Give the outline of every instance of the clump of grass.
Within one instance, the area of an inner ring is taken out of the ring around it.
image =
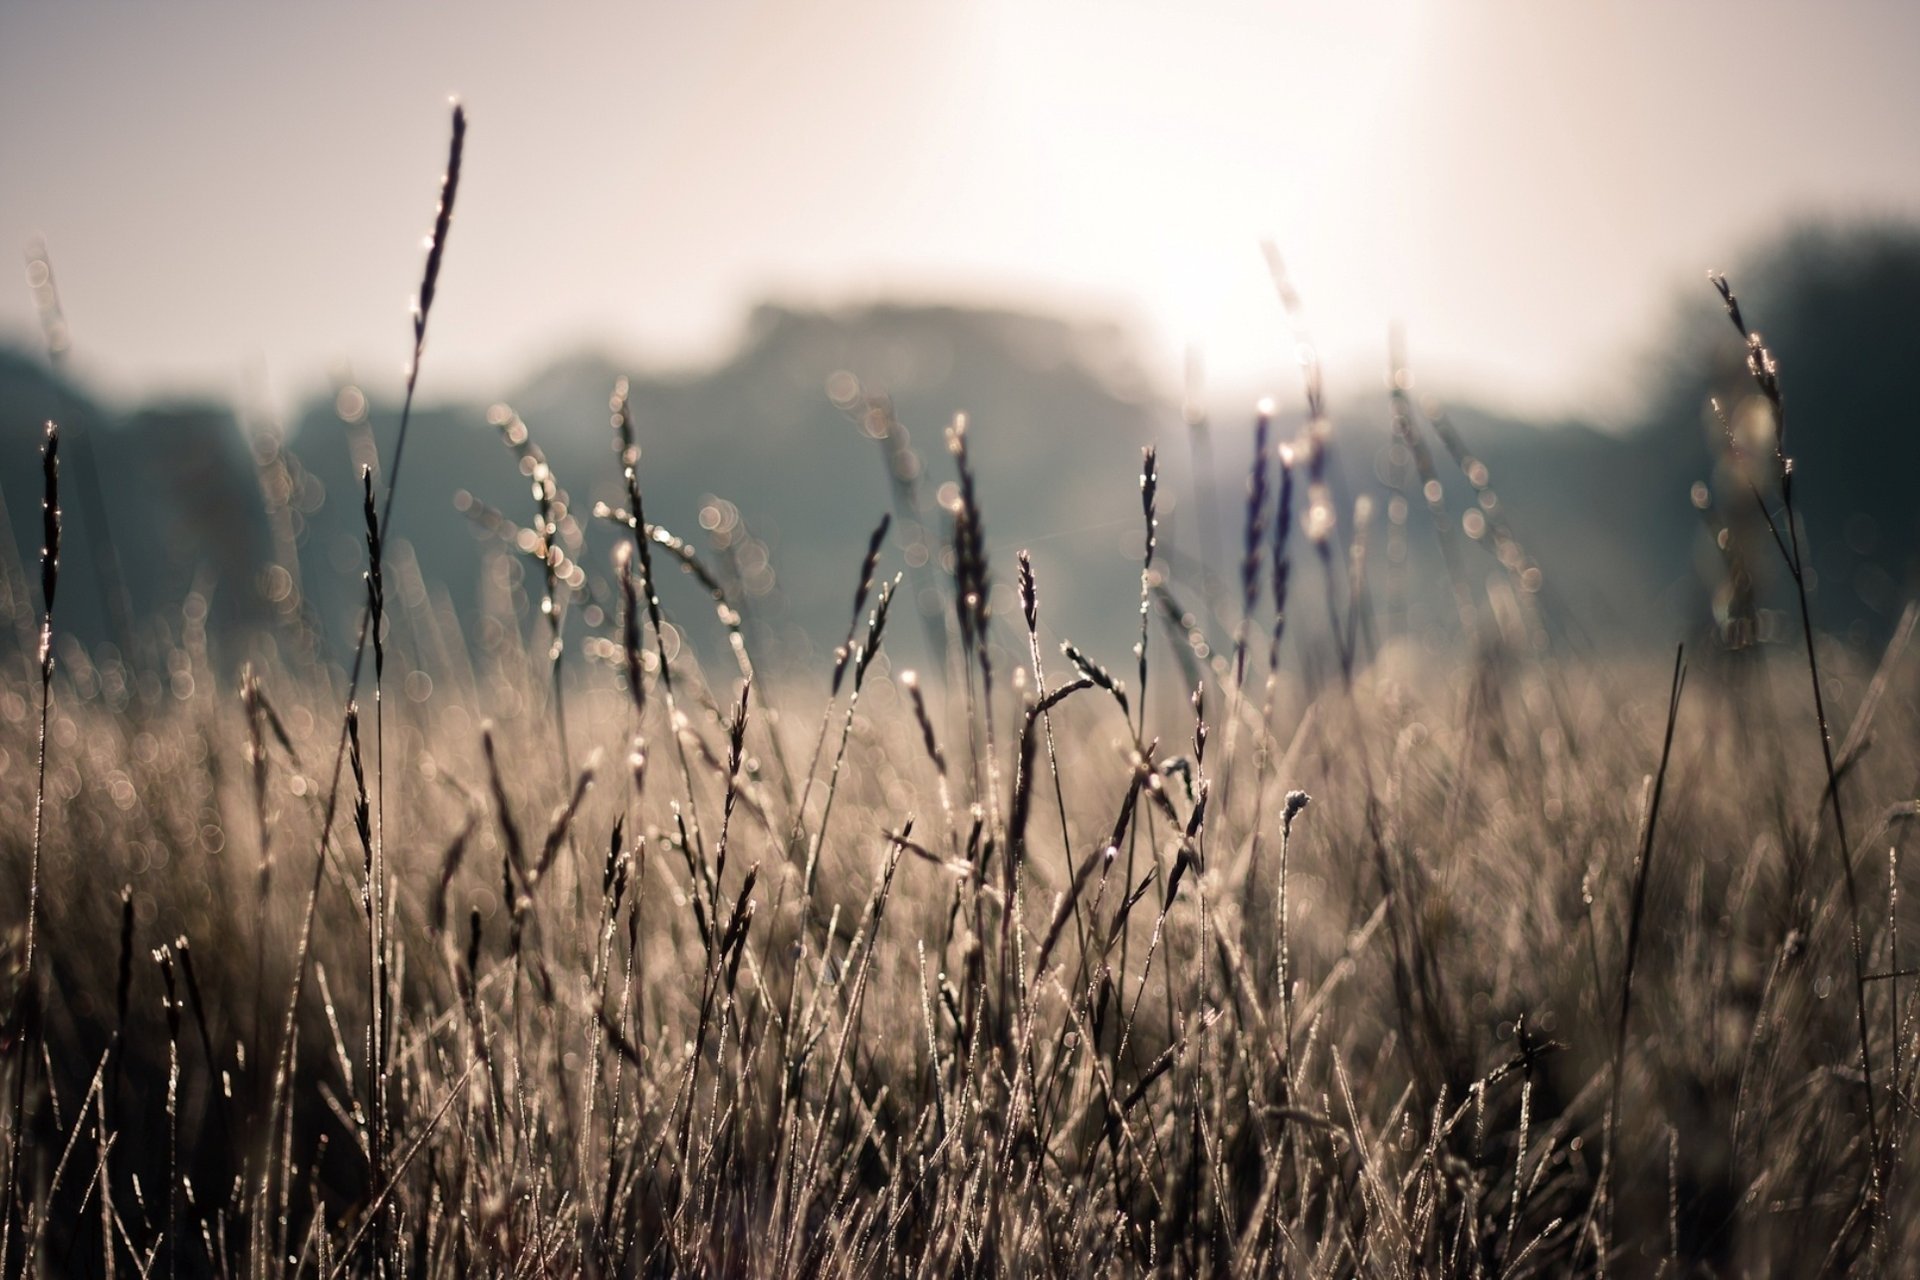
[[[1804,876],[1786,818],[1812,742],[1753,752],[1743,694],[1699,657],[1684,706],[1679,662],[1658,703],[1659,672],[1565,659],[1461,619],[1465,672],[1421,660],[1367,601],[1367,493],[1336,497],[1321,376],[1277,258],[1274,277],[1299,333],[1310,425],[1297,451],[1257,428],[1232,661],[1149,698],[1151,609],[1215,594],[1162,539],[1162,456],[1141,454],[1138,628],[1131,674],[1046,631],[1033,556],[1015,551],[1018,621],[995,613],[983,508],[964,419],[947,436],[957,482],[947,546],[927,546],[904,427],[871,395],[861,425],[887,448],[896,508],[865,539],[845,640],[817,674],[754,670],[738,606],[692,546],[644,514],[639,433],[623,383],[609,401],[625,506],[595,508],[616,533],[620,607],[592,663],[562,666],[561,611],[587,540],[517,417],[500,417],[534,487],[535,528],[467,503],[468,514],[541,558],[546,663],[508,663],[499,683],[385,718],[386,542],[400,440],[381,501],[372,469],[361,474],[374,711],[366,733],[355,658],[345,697],[317,672],[247,668],[236,692],[212,676],[140,725],[54,671],[50,637],[59,544],[56,437],[47,441],[41,662],[20,694],[40,715],[0,721],[0,760],[38,748],[37,776],[0,767],[0,811],[29,888],[19,957],[10,947],[4,1265],[10,1274],[408,1275],[1623,1274],[1661,1257],[1668,1273],[1886,1272],[1920,1240],[1920,1200],[1900,1143],[1919,1097],[1920,1033],[1899,995],[1912,762],[1868,746],[1920,732],[1897,637],[1834,750],[1821,681],[1864,674],[1809,649],[1829,813],[1847,876]],[[882,566],[898,528],[912,569],[952,567],[926,678],[882,660],[904,576]],[[1892,845],[1883,902],[1855,883],[1839,791],[1898,798],[1868,838]],[[1295,556],[1308,553],[1326,578],[1328,633],[1288,630]],[[460,115],[415,326],[409,403],[459,173]],[[733,661],[723,676],[674,620],[682,604],[717,614]],[[1264,688],[1249,672],[1263,589],[1273,597]],[[1398,377],[1389,404],[1405,443],[1419,446],[1420,416]],[[673,784],[646,786],[648,740],[670,735]],[[604,750],[623,751],[632,785],[594,789]],[[1777,366],[1751,338],[1754,377],[1779,414]],[[1801,577],[1782,452],[1783,553]],[[768,709],[773,685],[784,708],[817,698],[818,729]],[[1471,453],[1426,415],[1480,497]],[[316,858],[306,885],[274,872],[297,849]],[[303,769],[337,742],[331,790]],[[1867,1022],[1869,982],[1891,993],[1884,1022]],[[1855,999],[1827,999],[1851,952]],[[1511,696],[1454,697],[1452,677]],[[343,790],[354,833],[334,832]]]

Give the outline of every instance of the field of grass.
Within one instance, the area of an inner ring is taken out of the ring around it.
[[[847,554],[850,628],[833,664],[810,679],[756,674],[739,605],[693,544],[645,520],[644,432],[614,388],[607,434],[624,445],[626,504],[596,515],[619,531],[620,606],[593,632],[569,614],[568,498],[510,413],[496,422],[532,485],[519,567],[466,645],[390,571],[381,539],[403,481],[404,418],[365,488],[369,589],[361,652],[347,672],[276,661],[224,670],[191,601],[145,668],[61,639],[57,436],[48,437],[46,547],[31,603],[10,592],[24,657],[0,686],[4,1215],[6,1274],[144,1275],[1780,1275],[1905,1272],[1920,1236],[1920,1191],[1909,1168],[1920,1032],[1911,974],[1913,877],[1902,856],[1920,757],[1910,611],[1884,653],[1859,654],[1813,636],[1790,590],[1775,643],[1745,646],[1739,617],[1696,636],[1675,664],[1586,652],[1548,635],[1535,567],[1494,517],[1497,560],[1454,572],[1461,648],[1443,657],[1403,640],[1324,472],[1331,431],[1310,369],[1311,429],[1283,449],[1262,425],[1231,564],[1204,615],[1165,626],[1172,575],[1154,529],[1163,462],[1145,454],[1140,494],[1139,628],[1087,647],[1135,657],[1108,671],[1048,623],[1048,579],[1074,566],[989,553],[993,494],[975,491],[963,423],[947,434],[955,497],[926,581],[945,594],[945,660],[913,674],[889,655],[918,589],[886,524]],[[1401,395],[1395,420],[1430,497],[1433,534],[1452,546],[1447,495],[1486,489],[1486,469]],[[1784,458],[1762,452],[1732,462],[1767,515],[1754,548],[1804,576]],[[459,126],[414,333],[417,371],[458,183]],[[1754,388],[1786,420],[1772,354],[1753,340]],[[728,643],[702,653],[673,613],[713,613]]]

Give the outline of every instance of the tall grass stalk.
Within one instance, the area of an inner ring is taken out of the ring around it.
[[[54,668],[53,639],[53,609],[58,586],[62,525],[59,488],[59,431],[55,423],[47,421],[42,450],[43,510],[40,567],[42,610],[37,656],[39,695],[34,802],[20,995],[23,1006],[16,1061],[4,1184],[4,1203],[0,1203],[0,1269],[10,1266],[22,1157],[28,1144],[26,1131],[28,1083],[41,1051],[43,1005],[37,983],[38,920],[45,827],[48,729]]]
[[[264,1280],[272,1257],[285,1257],[293,1179],[291,1115],[286,1114],[293,1075],[296,1024],[321,883],[324,876],[348,745],[348,726],[343,722],[335,747],[314,866],[295,954],[265,1128],[264,1156],[256,1179],[260,1209],[253,1214],[250,1271],[256,1280]],[[412,323],[413,341],[393,458],[387,470],[385,495],[377,526],[383,538],[390,524],[430,316],[438,285],[460,179],[467,124],[464,108],[456,102],[453,108],[449,153]],[[344,700],[350,707],[356,699],[370,631],[370,616],[362,612]],[[277,1209],[270,1214],[263,1208],[274,1193],[277,1178]],[[268,1240],[272,1226],[280,1232]]]
[[[627,380],[623,378],[617,382],[611,400],[612,418],[620,453],[623,482],[628,501],[625,523],[636,554],[640,575],[640,585],[653,634],[659,684],[665,704],[667,731],[673,746],[681,777],[692,838],[705,857],[691,765],[688,757],[667,645],[652,552],[654,533],[646,521],[638,472],[640,453],[635,431]]]
[[[1776,358],[1758,332],[1748,329],[1733,290],[1724,275],[1714,272],[1709,277],[1745,347],[1747,371],[1770,409],[1774,427],[1772,459],[1784,514],[1777,524],[1758,486],[1749,474],[1749,486],[1764,522],[1782,556],[1794,588],[1825,773],[1824,797],[1831,810],[1845,892],[1868,1139],[1869,1192],[1876,1224],[1884,1210],[1883,1158],[1867,1006],[1867,957],[1860,919],[1861,903],[1854,863],[1854,845],[1849,841],[1811,616],[1808,581],[1799,521],[1794,505],[1794,467],[1786,451],[1787,420]],[[1730,433],[1728,442],[1738,452],[1740,442]],[[1778,525],[1786,527],[1784,539]]]
[[[1614,1171],[1622,1084],[1624,1074],[1634,982],[1646,909],[1657,828],[1687,671],[1683,645],[1677,649],[1668,702],[1659,765],[1652,778],[1638,853],[1635,860],[1613,1053],[1604,1150],[1597,1197],[1605,1205],[1606,1239],[1611,1240],[1611,1206],[1608,1196]]]

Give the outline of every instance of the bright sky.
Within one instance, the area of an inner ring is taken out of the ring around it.
[[[1616,0],[1593,4],[1506,0],[811,0],[807,3],[267,3],[5,0],[0,10],[0,246],[46,236],[86,374],[119,394],[266,386],[283,402],[318,386],[333,365],[397,382],[445,143],[447,95],[458,92],[471,114],[467,172],[430,340],[428,390],[495,393],[551,356],[587,343],[649,365],[715,357],[756,299],[838,303],[889,295],[1035,303],[1126,320],[1170,393],[1189,343],[1200,347],[1216,384],[1292,387],[1287,338],[1258,250],[1267,235],[1282,247],[1334,369],[1377,378],[1390,321],[1403,321],[1425,384],[1525,412],[1619,408],[1674,296],[1793,216],[1864,212],[1920,217],[1920,6],[1889,0]],[[38,343],[27,289],[0,288],[0,341]]]

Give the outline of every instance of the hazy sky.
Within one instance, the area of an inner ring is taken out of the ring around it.
[[[648,365],[699,360],[723,351],[756,299],[835,302],[891,295],[1031,302],[1126,320],[1170,390],[1189,342],[1204,350],[1214,381],[1293,388],[1286,335],[1258,251],[1264,235],[1280,243],[1335,368],[1377,377],[1390,319],[1403,320],[1426,385],[1545,413],[1618,400],[1675,297],[1790,217],[1835,213],[1920,214],[1920,5],[1891,1],[1355,0],[1228,4],[1205,0],[820,0],[787,4],[266,3],[0,0],[0,245],[47,237],[85,372],[119,394],[192,388],[230,395],[262,379],[281,402],[315,388],[342,361],[368,381],[397,380],[455,92],[471,112],[467,173],[430,340],[426,391],[500,392],[547,357],[587,343]],[[0,341],[38,343],[28,292],[0,287]]]

